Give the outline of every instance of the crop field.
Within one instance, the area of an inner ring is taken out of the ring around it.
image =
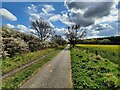
[[[86,89],[109,90],[117,89],[120,88],[120,69],[118,68],[119,66],[118,50],[118,46],[110,45],[85,45],[79,44],[75,46],[77,47],[71,49],[71,60],[72,72],[73,88]],[[97,55],[96,53],[97,50]]]
[[[97,51],[99,55],[100,55],[104,58],[106,58],[110,60],[112,62],[118,64],[120,63],[120,60],[118,60],[119,58],[119,50],[120,46],[118,45],[92,45],[88,44],[90,45],[86,44],[77,44],[76,46],[79,48],[88,50],[89,52],[94,53]]]

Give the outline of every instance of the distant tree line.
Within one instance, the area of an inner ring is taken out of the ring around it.
[[[116,45],[120,45],[120,36],[111,36],[111,37],[97,38],[90,39],[78,40],[77,42],[80,44],[109,44]]]
[[[62,36],[58,35],[53,35],[51,38],[51,42],[55,44],[62,45],[66,44],[67,43],[66,40],[63,39]]]

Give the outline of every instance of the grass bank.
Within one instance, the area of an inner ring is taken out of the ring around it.
[[[35,74],[42,66],[53,58],[62,50],[67,46],[65,45],[63,46],[61,46],[51,51],[51,52],[54,51],[53,53],[49,55],[49,56],[37,61],[37,62],[33,64],[21,71],[16,73],[12,76],[6,78],[2,80],[2,90],[13,90],[20,87],[20,86]],[[40,53],[39,51],[38,53]]]
[[[92,53],[85,49],[81,48],[75,48],[71,49],[71,59],[72,75],[73,85],[74,89],[79,89],[77,90],[81,89],[84,90],[88,89],[99,90],[111,90],[120,88],[120,81],[118,77],[120,76],[120,73],[118,69],[118,64],[116,64],[109,60],[110,59],[103,58],[99,55],[94,55],[96,54]]]
[[[47,54],[49,54],[49,53],[54,51],[56,49],[44,49],[46,50],[35,51],[37,52],[32,52],[20,55],[17,55],[13,57],[12,58],[8,57],[2,59],[2,73],[3,75],[9,72],[14,69],[21,67],[23,66],[21,65],[25,65],[25,64],[35,60]]]
[[[88,50],[88,51],[92,53],[96,53],[97,50],[97,53],[103,57],[103,58],[107,58],[108,59],[112,62],[116,64],[120,64],[119,55],[120,52],[119,51],[120,46],[118,45],[98,45],[84,44],[77,44],[76,46],[79,48]]]
[[[55,52],[48,57],[41,60],[31,65],[30,67],[26,68],[23,70],[19,72],[18,72],[14,75],[10,77],[6,78],[2,81],[2,90],[11,90],[9,89],[13,90],[20,87],[23,83],[36,73],[40,68],[41,67],[46,63],[49,61],[60,52],[60,50],[56,50]]]

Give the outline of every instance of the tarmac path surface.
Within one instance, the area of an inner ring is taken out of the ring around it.
[[[70,57],[69,44],[65,49],[61,51],[58,55],[46,64],[41,68],[40,69],[36,74],[21,86],[20,88],[72,88],[71,70],[71,66]]]

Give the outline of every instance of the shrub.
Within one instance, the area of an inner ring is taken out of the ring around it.
[[[3,44],[0,46],[3,46],[3,53],[2,51],[3,56],[9,55],[7,56],[13,56],[17,54],[26,53],[24,52],[33,51],[31,52],[43,49],[44,45],[40,42],[39,38],[36,37],[31,35],[20,32],[19,31],[10,29],[4,26],[3,25],[2,30],[0,30],[2,32]]]
[[[13,56],[13,55],[22,53],[27,52],[28,52],[28,44],[24,42],[24,41],[19,38],[3,38],[3,45],[4,43],[3,47],[3,51],[7,51],[7,54],[9,54],[9,56]]]

